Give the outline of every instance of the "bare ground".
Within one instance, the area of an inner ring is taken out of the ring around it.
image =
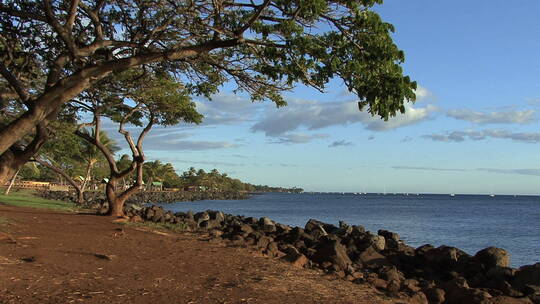
[[[54,211],[0,205],[0,290],[0,303],[227,303],[393,303],[394,301],[367,285],[359,285],[337,279],[314,270],[296,268],[282,261],[265,257],[250,249],[229,246],[224,242],[209,242],[204,235],[189,233],[156,232],[112,223],[110,218],[84,214],[63,213]]]

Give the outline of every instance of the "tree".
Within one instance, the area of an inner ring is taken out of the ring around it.
[[[280,106],[285,104],[280,94],[300,82],[321,91],[334,76],[342,79],[348,89],[358,95],[361,108],[385,119],[405,110],[403,102],[415,99],[416,84],[404,75],[401,66],[405,56],[392,41],[393,26],[383,21],[372,9],[375,4],[381,4],[384,0],[339,1],[301,0],[268,0],[252,1],[230,0],[151,1],[73,0],[4,0],[0,5],[0,73],[3,77],[0,87],[2,109],[15,103],[20,109],[16,116],[4,116],[0,132],[0,184],[6,180],[39,149],[47,137],[46,126],[56,118],[62,107],[109,75],[139,66],[164,69],[184,82],[191,94],[212,95],[226,82],[235,81],[238,90],[246,91],[254,101],[268,99]],[[22,148],[19,143],[29,133],[35,138]]]
[[[149,73],[141,69],[136,70],[129,70],[101,82],[98,87],[87,91],[73,104],[77,111],[85,112],[93,117],[93,122],[80,124],[79,128],[90,127],[94,130],[91,134],[77,130],[76,134],[98,149],[107,161],[110,172],[106,186],[105,192],[109,206],[107,214],[119,217],[123,216],[123,205],[128,198],[142,188],[145,157],[142,144],[145,137],[155,124],[166,126],[178,124],[182,121],[188,123],[200,123],[202,117],[195,109],[195,105],[189,97],[187,89],[170,75],[166,73]],[[101,134],[102,124],[102,117],[106,117],[119,124],[118,132],[122,134],[132,153],[131,163],[121,171],[114,157],[113,152],[97,134]],[[118,187],[118,183],[131,174],[135,174],[135,182],[126,189]],[[136,141],[126,128],[127,124],[143,127]]]
[[[81,147],[81,153],[79,157],[86,163],[85,175],[81,186],[81,190],[83,193],[87,185],[92,179],[92,170],[96,164],[100,161],[106,161],[102,153],[96,145],[83,139],[80,141]],[[100,131],[99,138],[100,143],[108,150],[113,154],[119,150],[120,148],[115,141],[108,137],[107,133],[104,131]],[[96,136],[95,129],[90,130],[86,129],[79,130],[83,136],[79,136],[83,138],[89,137],[93,138]]]

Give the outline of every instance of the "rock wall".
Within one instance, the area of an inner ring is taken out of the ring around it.
[[[170,203],[182,201],[215,200],[229,200],[246,199],[250,196],[246,193],[235,191],[220,192],[204,191],[141,191],[131,196],[126,203],[129,205],[140,205],[156,203]],[[76,201],[76,196],[74,192],[60,191],[39,191],[39,196],[49,199],[72,201]],[[104,193],[101,191],[87,191],[83,194],[88,205],[102,204],[106,201]]]
[[[493,247],[486,248],[472,256],[457,248],[446,246],[434,247],[428,244],[415,248],[405,244],[396,233],[384,230],[380,230],[375,234],[365,230],[362,226],[351,225],[341,222],[337,226],[310,219],[303,228],[284,225],[267,218],[256,218],[230,215],[217,211],[177,213],[165,212],[161,207],[154,206],[125,210],[133,222],[146,221],[183,225],[187,230],[207,232],[214,240],[225,240],[235,245],[254,248],[269,256],[283,259],[298,267],[318,268],[346,280],[358,283],[369,283],[386,293],[407,303],[468,304],[509,303],[540,304],[540,263],[515,269],[509,267],[509,255],[505,250]]]

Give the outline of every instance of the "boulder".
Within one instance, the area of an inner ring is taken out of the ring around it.
[[[367,241],[370,246],[379,251],[381,251],[385,249],[385,247],[386,241],[384,237],[379,235],[373,235],[369,234],[367,237]]]
[[[378,230],[378,235],[383,237],[388,240],[393,240],[397,242],[401,241],[400,240],[399,234],[385,230]]]
[[[497,296],[490,299],[489,299],[488,303],[491,304],[533,304],[533,303],[530,299],[526,298],[517,298],[506,296]]]
[[[210,217],[208,213],[206,212],[199,212],[194,215],[194,220],[199,224],[204,221],[206,221],[210,220]]]
[[[309,234],[315,238],[316,239],[318,239],[324,236],[327,236],[328,234],[324,227],[325,224],[319,221],[312,219],[311,219],[306,223],[305,228],[305,232]]]
[[[285,260],[291,263],[294,267],[303,268],[309,261],[306,256],[300,253],[295,247],[290,246],[286,248],[282,251],[286,254],[283,258]]]
[[[535,290],[540,290],[540,263],[537,263],[533,265],[528,265],[520,267],[516,273],[512,283],[513,286],[527,294],[532,294],[536,293]]]
[[[315,248],[316,252],[311,258],[317,263],[330,262],[338,267],[343,270],[347,269],[348,266],[352,264],[352,262],[347,255],[345,247],[336,240],[330,240],[323,242],[319,243]]]
[[[443,289],[431,287],[432,288],[425,289],[424,292],[427,298],[429,303],[434,304],[441,304],[445,302],[445,292]]]
[[[387,265],[390,265],[389,261],[387,260],[385,256],[384,256],[378,252],[372,247],[371,246],[369,247],[359,254],[358,258],[358,262],[359,262],[363,265],[369,267],[373,267],[375,268]]]
[[[498,266],[501,267],[509,267],[510,263],[510,257],[507,251],[503,249],[495,247],[488,247],[476,253],[474,259],[485,265],[487,269]]]

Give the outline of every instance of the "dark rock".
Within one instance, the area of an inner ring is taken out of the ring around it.
[[[404,279],[402,283],[402,289],[407,292],[410,293],[416,293],[422,290],[421,289],[419,286],[419,282],[417,280],[413,279]]]
[[[341,269],[347,269],[347,266],[352,264],[352,262],[347,255],[345,247],[335,240],[329,240],[319,244],[315,247],[316,253],[311,258],[317,263],[322,263],[328,261],[337,266]]]
[[[285,260],[289,262],[294,266],[300,268],[306,267],[304,266],[307,265],[308,261],[307,257],[299,252],[295,247],[290,246],[286,248],[282,251],[286,254],[283,258]]]
[[[389,240],[393,240],[397,242],[401,241],[400,240],[399,234],[385,230],[378,230],[378,235],[382,236],[386,239]]]
[[[506,296],[497,296],[490,299],[489,300],[489,304],[533,304],[533,303],[530,299],[526,298],[517,298]]]
[[[311,219],[306,223],[305,228],[305,232],[309,234],[315,238],[316,239],[318,239],[324,236],[327,236],[328,234],[324,228],[324,223],[321,222],[313,219]]]
[[[414,294],[407,300],[407,302],[409,304],[427,304],[429,303],[427,298],[425,294],[422,292],[418,292]]]
[[[440,304],[444,303],[445,299],[445,291],[439,288],[432,288],[425,289],[424,292],[426,296],[429,303],[434,304]]]
[[[533,265],[528,265],[520,267],[516,273],[513,281],[511,282],[513,286],[527,294],[533,294],[535,289],[540,289],[540,263],[537,263]]]
[[[194,220],[199,224],[204,221],[206,221],[210,220],[210,215],[206,212],[199,212],[194,215]]]
[[[488,247],[476,253],[474,259],[485,265],[488,269],[496,266],[503,267],[509,267],[510,263],[510,257],[507,251],[503,249],[495,247]]]
[[[374,249],[374,248],[370,246],[367,249],[360,253],[358,257],[358,261],[363,265],[374,268],[390,265],[389,261],[386,258],[386,257],[381,254]]]

